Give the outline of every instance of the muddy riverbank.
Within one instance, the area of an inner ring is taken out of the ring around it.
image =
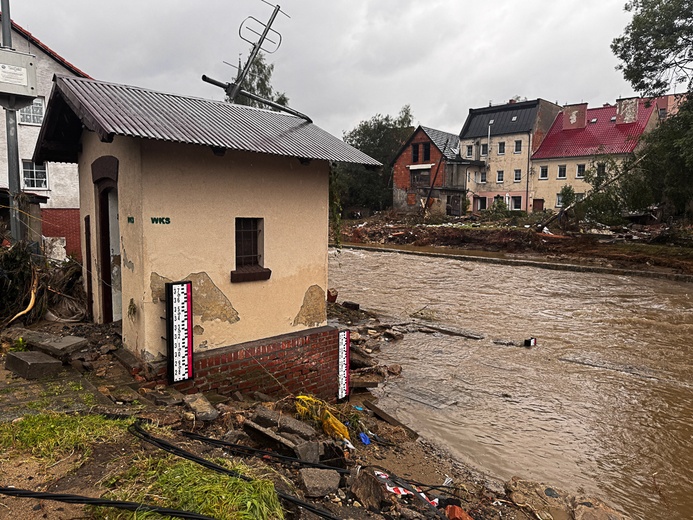
[[[691,388],[690,339],[693,329],[693,306],[691,284],[627,276],[543,270],[527,266],[513,267],[443,258],[344,249],[330,252],[330,283],[343,296],[377,312],[405,320],[415,315],[431,322],[479,332],[484,338],[479,340],[415,332],[381,350],[379,357],[385,364],[396,362],[403,367],[401,380],[389,380],[378,393],[382,404],[425,437],[441,440],[457,459],[504,480],[515,474],[596,495],[620,506],[634,518],[688,518],[693,506],[688,492],[693,484],[693,458],[688,447],[693,431],[693,392]],[[518,346],[527,338],[537,337],[537,345],[529,349]]]

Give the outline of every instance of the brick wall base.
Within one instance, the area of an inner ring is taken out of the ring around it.
[[[328,326],[207,351],[195,353],[193,357],[193,369],[194,379],[174,384],[174,388],[184,393],[213,392],[228,396],[237,391],[243,392],[259,391],[274,397],[281,397],[291,394],[308,393],[329,401],[336,401],[338,386],[338,329]],[[150,382],[144,386],[152,386],[162,383],[167,384],[165,363],[144,368]]]
[[[80,209],[52,209],[49,208],[41,210],[42,226],[42,234],[47,237],[66,237],[66,250],[67,254],[73,256],[79,261],[81,261]]]

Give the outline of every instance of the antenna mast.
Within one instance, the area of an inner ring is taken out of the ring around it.
[[[309,122],[313,122],[308,116],[297,111],[261,97],[241,89],[244,80],[248,74],[253,62],[261,50],[269,54],[276,52],[282,41],[281,34],[270,27],[280,12],[288,17],[289,16],[280,9],[280,5],[276,5],[268,22],[263,23],[251,15],[244,20],[239,28],[239,37],[253,46],[251,53],[245,65],[238,75],[234,83],[221,82],[203,74],[202,80],[224,89],[227,95],[229,102],[234,103],[239,94],[243,96],[274,108],[302,118]],[[260,37],[254,42],[243,34],[244,30]],[[275,45],[271,50],[263,47],[265,41]],[[276,41],[269,38],[270,34]],[[261,0],[271,6],[266,0]],[[262,27],[262,32],[256,29]]]

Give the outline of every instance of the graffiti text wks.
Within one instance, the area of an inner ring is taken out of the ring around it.
[[[171,221],[170,217],[151,217],[151,220],[152,224],[166,224],[166,225],[171,223]]]

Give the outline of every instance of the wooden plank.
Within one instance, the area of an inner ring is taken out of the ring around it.
[[[373,403],[372,401],[366,400],[363,404],[369,409],[374,412],[375,415],[386,422],[392,425],[400,427],[406,431],[409,436],[413,439],[416,439],[420,436],[416,432],[408,427]]]

